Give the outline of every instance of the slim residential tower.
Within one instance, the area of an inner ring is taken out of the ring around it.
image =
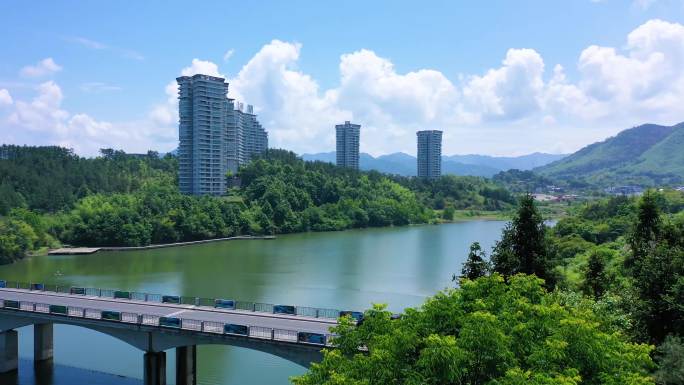
[[[347,121],[343,124],[335,125],[336,131],[336,164],[339,166],[357,169],[359,168],[359,153],[360,125],[351,123]]]
[[[441,149],[442,131],[436,130],[417,131],[417,176],[423,178],[438,178],[441,174]]]

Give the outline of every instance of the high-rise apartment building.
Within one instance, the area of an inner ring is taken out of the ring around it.
[[[441,151],[442,131],[436,130],[417,131],[417,176],[423,178],[436,178],[441,176]]]
[[[256,155],[260,154],[268,148],[268,134],[258,121],[253,109],[253,105],[248,105],[245,112],[243,104],[229,99],[231,110],[228,121],[228,170],[233,174],[237,173],[240,166],[247,163]]]
[[[234,100],[227,98],[228,84],[223,78],[198,74],[193,76],[184,76],[177,78],[179,89],[179,187],[182,193],[198,195],[223,195],[226,191],[226,175],[228,171],[235,173],[239,166],[247,162],[255,155],[266,150],[268,143],[267,134],[254,115],[252,106],[248,106],[248,113],[236,108]]]
[[[336,131],[336,164],[339,166],[357,169],[359,168],[359,153],[360,125],[351,123],[347,121],[343,124],[335,125]]]

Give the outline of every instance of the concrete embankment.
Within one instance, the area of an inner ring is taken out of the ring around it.
[[[153,249],[194,245],[206,243],[235,240],[270,240],[275,239],[275,236],[236,236],[234,237],[219,238],[195,241],[171,243],[167,244],[158,244],[145,246],[123,247],[103,247],[93,248],[79,247],[71,248],[67,247],[63,248],[55,249],[48,251],[48,255],[64,255],[87,254],[91,254],[100,251],[129,251]]]

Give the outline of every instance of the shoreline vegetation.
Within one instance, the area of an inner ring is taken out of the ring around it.
[[[420,306],[396,315],[377,304],[365,312],[362,323],[358,324],[345,317],[333,331],[338,349],[325,351],[322,362],[314,365],[303,375],[290,377],[295,385],[334,385],[363,383],[367,377],[378,383],[539,385],[562,384],[680,385],[684,374],[684,238],[684,193],[674,190],[650,191],[639,197],[611,197],[576,205],[552,227],[545,226],[545,219],[531,195],[521,197],[516,211],[489,255],[474,241],[459,276],[454,275],[455,287],[438,292]],[[368,354],[359,354],[357,346],[367,346]]]
[[[233,182],[225,197],[181,195],[177,186],[177,159],[171,155],[161,157],[155,152],[136,155],[105,149],[98,158],[80,158],[70,150],[58,147],[35,147],[1,146],[5,158],[0,161],[0,263],[9,263],[46,248],[55,248],[65,244],[84,247],[132,247],[189,242],[248,235],[255,236],[436,223],[467,219],[498,219],[515,206],[516,198],[503,187],[481,177],[446,176],[430,180],[346,169],[325,162],[305,162],[294,153],[283,150],[270,150],[240,169],[236,176],[227,176]]]

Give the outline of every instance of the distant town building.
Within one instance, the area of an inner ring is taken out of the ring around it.
[[[417,176],[423,178],[437,178],[441,176],[441,151],[442,131],[436,130],[425,130],[417,132]]]
[[[238,103],[238,109],[234,100],[227,97],[228,85],[224,78],[198,74],[193,76],[183,76],[176,79],[179,86],[179,188],[182,193],[197,195],[223,195],[226,191],[226,176],[229,171],[233,173],[237,172],[238,167],[247,162],[256,154],[265,151],[268,146],[268,138],[266,132],[256,119],[251,106],[247,107],[247,112],[242,112],[242,104]]]
[[[644,191],[644,187],[633,185],[626,185],[624,186],[617,186],[611,187],[604,189],[605,193],[616,196],[637,196],[642,195]]]
[[[343,124],[335,125],[336,131],[336,164],[339,166],[357,169],[359,168],[359,155],[360,125],[351,123],[347,121]]]

